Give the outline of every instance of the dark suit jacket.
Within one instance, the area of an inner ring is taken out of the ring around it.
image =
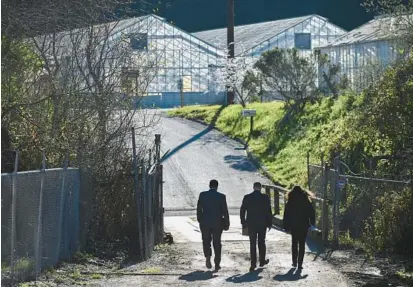
[[[259,191],[255,191],[251,193],[246,195],[245,194],[240,211],[241,223],[243,225],[247,224],[248,228],[255,227],[258,229],[261,228],[272,227],[272,216],[271,205],[269,197],[265,194],[263,194]],[[247,213],[247,217],[245,219],[245,213]]]
[[[215,228],[228,229],[230,225],[228,209],[225,195],[221,193],[214,189],[210,189],[209,191],[201,192],[198,200],[197,207],[197,219],[201,226]]]
[[[315,211],[312,204],[309,200],[288,200],[284,212],[283,221],[284,229],[288,231],[297,232],[303,232],[307,230],[310,226],[310,224],[315,225]]]

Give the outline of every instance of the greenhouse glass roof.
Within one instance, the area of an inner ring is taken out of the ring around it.
[[[236,46],[235,44],[235,54],[239,54],[249,49],[254,47],[267,40],[310,18],[315,16],[324,20],[328,20],[318,15],[311,15],[300,17],[259,23],[237,26],[234,29]],[[227,45],[227,28],[219,28],[221,29],[210,30],[193,33],[193,35],[213,45],[225,50]]]
[[[396,36],[396,34],[402,32],[397,26],[399,24],[406,20],[408,21],[412,21],[413,15],[405,15],[407,16],[395,17],[378,17],[347,33],[339,37],[324,48],[327,48],[336,46],[349,45],[359,43],[363,43],[376,41],[383,40]]]

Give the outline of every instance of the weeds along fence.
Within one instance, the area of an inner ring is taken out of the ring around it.
[[[2,285],[10,285],[16,282],[31,279],[36,279],[42,270],[55,265],[60,262],[71,258],[79,249],[84,246],[95,211],[92,207],[94,202],[94,189],[91,175],[77,168],[68,167],[68,160],[63,168],[45,169],[45,157],[43,153],[43,164],[41,170],[18,172],[18,151],[16,155],[14,172],[1,174],[1,245]],[[141,160],[137,160],[135,144],[133,135],[133,173],[130,177],[130,181],[134,183],[132,193],[135,201],[126,203],[133,205],[133,222],[134,236],[131,248],[134,256],[139,260],[146,260],[151,256],[155,246],[163,241],[164,230],[163,225],[163,169],[160,163],[160,135],[156,135],[154,152],[149,151],[149,155]]]
[[[329,211],[331,215],[328,220],[328,239],[336,245],[342,244],[359,242],[361,244],[377,248],[376,240],[378,240],[377,221],[377,217],[384,207],[387,200],[394,195],[401,195],[404,191],[412,189],[413,191],[412,183],[408,181],[393,180],[373,177],[372,169],[367,176],[356,175],[348,169],[346,164],[336,157],[332,167],[321,161],[320,165],[308,163],[308,182],[309,188],[317,196],[325,195],[325,198],[331,202],[330,210]],[[388,225],[387,229],[392,227]]]
[[[80,225],[84,218],[80,218],[80,208],[79,199],[81,191],[85,186],[81,184],[81,174],[79,169],[68,167],[66,163],[63,168],[45,169],[44,160],[42,170],[35,171],[17,172],[18,154],[16,152],[16,163],[14,173],[1,174],[1,198],[2,202],[1,237],[2,285],[11,282],[37,277],[41,270],[53,265],[62,260],[68,259],[78,250],[81,238]]]
[[[320,236],[323,242],[337,246],[349,243],[359,243],[364,246],[375,249],[384,247],[387,243],[383,238],[383,230],[389,234],[400,232],[392,221],[394,218],[387,219],[384,211],[388,208],[386,204],[393,197],[402,198],[407,194],[413,194],[413,182],[409,181],[404,181],[378,178],[372,177],[373,171],[367,176],[356,175],[348,169],[346,164],[336,157],[332,165],[326,164],[321,160],[320,164],[311,164],[308,159],[307,167],[308,175],[308,189],[315,195],[312,201],[316,212],[316,226],[321,232]],[[274,217],[278,224],[282,224],[282,217],[286,200],[286,194],[289,190],[277,185],[263,185],[264,192],[270,197]]]
[[[160,156],[161,138],[159,134],[155,135],[155,150],[149,152],[149,159],[138,162],[136,153],[135,132],[132,127],[133,168],[134,193],[137,210],[137,230],[136,247],[138,250],[138,257],[142,260],[146,260],[151,257],[153,251],[155,246],[163,241],[164,231],[164,222],[163,218],[164,214],[163,201],[163,166],[160,164],[161,160]]]

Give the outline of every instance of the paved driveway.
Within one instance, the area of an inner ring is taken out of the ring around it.
[[[162,154],[169,150],[163,162],[164,168],[164,205],[166,210],[177,209],[188,209],[195,208],[199,193],[208,189],[209,180],[216,179],[220,182],[218,190],[226,195],[228,206],[232,208],[230,213],[238,213],[244,195],[252,191],[252,186],[255,181],[270,184],[269,180],[262,176],[247,158],[242,145],[219,132],[204,125],[180,118],[170,118],[163,116],[157,130],[162,136]]]

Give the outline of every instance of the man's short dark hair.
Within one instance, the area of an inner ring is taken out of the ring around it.
[[[262,186],[260,182],[255,182],[253,185],[254,190],[256,189],[259,190],[257,189],[261,190]]]
[[[214,179],[210,181],[209,186],[211,188],[217,188],[218,186],[218,181]]]

